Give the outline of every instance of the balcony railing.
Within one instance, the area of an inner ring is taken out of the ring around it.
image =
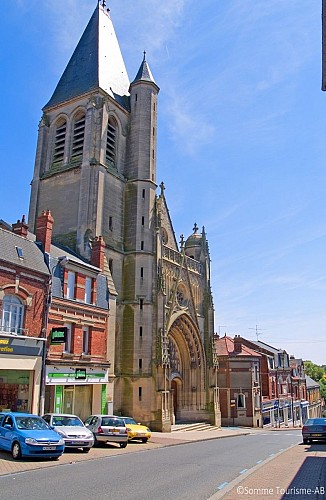
[[[163,258],[178,265],[180,265],[182,260],[182,256],[179,252],[172,249],[168,247],[163,245]],[[189,257],[186,257],[186,261],[188,269],[199,274],[203,274],[203,267],[201,263]]]
[[[9,325],[4,325],[0,323],[0,334],[3,334],[17,336],[28,336],[28,334],[29,330],[25,328],[16,328]]]

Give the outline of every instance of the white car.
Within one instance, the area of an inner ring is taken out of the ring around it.
[[[92,432],[88,430],[82,421],[78,416],[70,414],[49,413],[41,417],[65,440],[65,448],[81,448],[83,452],[87,453],[94,444],[94,437]]]
[[[86,427],[93,432],[95,441],[94,446],[99,446],[104,445],[107,443],[115,443],[119,444],[120,448],[126,448],[128,441],[128,432],[123,419],[120,417],[109,415],[91,415],[85,422]]]

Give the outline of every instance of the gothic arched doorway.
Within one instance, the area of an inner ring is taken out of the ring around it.
[[[181,314],[176,317],[172,323],[168,334],[169,344],[170,370],[170,388],[172,395],[172,407],[174,419],[178,421],[188,422],[202,419],[202,412],[205,407],[206,398],[205,391],[205,361],[204,352],[200,335],[198,328],[188,314]]]

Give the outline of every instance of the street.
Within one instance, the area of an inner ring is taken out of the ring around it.
[[[222,488],[258,464],[285,449],[301,442],[301,435],[299,431],[292,430],[287,432],[281,431],[261,431],[242,436],[223,438],[165,447],[131,453],[116,454],[113,456],[96,460],[92,459],[83,462],[60,465],[32,471],[4,476],[0,478],[1,498],[17,498],[43,500],[46,492],[47,499],[52,500],[89,499],[93,497],[97,499],[138,500],[152,499],[159,500],[169,498],[181,500],[201,500],[208,499]]]

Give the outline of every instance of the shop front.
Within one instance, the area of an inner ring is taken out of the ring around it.
[[[99,366],[90,367],[53,365],[46,366],[45,412],[49,412],[77,414],[83,421],[92,414],[103,414],[108,412],[112,412],[112,404],[110,401],[108,388],[109,382],[108,369]]]
[[[0,411],[20,411],[38,414],[39,410],[42,376],[42,367],[43,353],[45,341],[43,339],[28,337],[18,335],[0,334]]]

